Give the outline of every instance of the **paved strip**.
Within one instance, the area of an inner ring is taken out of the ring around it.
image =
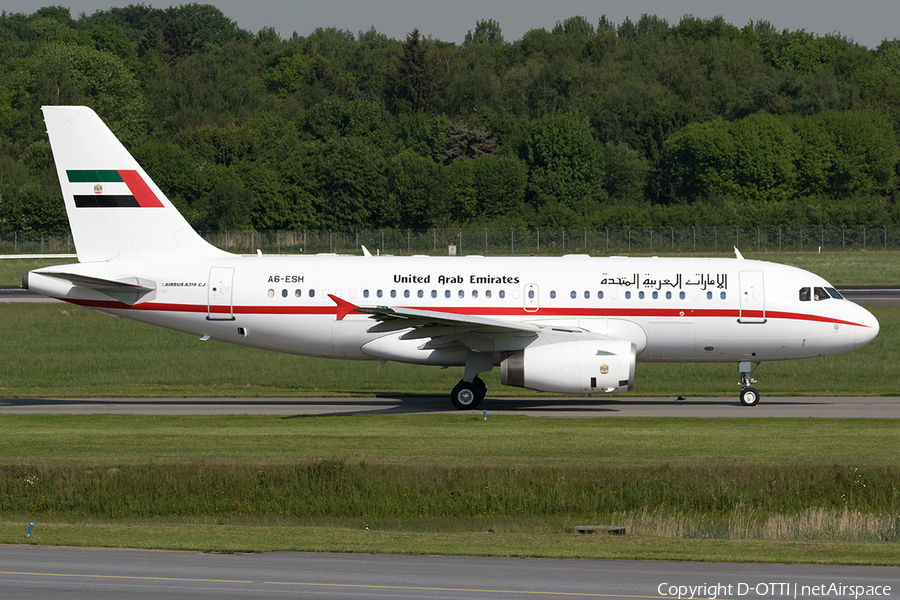
[[[678,417],[701,418],[747,418],[751,417],[784,418],[818,417],[823,418],[900,418],[900,397],[763,397],[758,405],[751,407],[742,406],[735,397],[677,399],[648,397],[590,398],[545,398],[541,397],[486,399],[476,409],[476,414],[489,416],[501,414],[522,415],[537,417]],[[446,397],[345,397],[339,398],[10,398],[0,399],[0,414],[121,414],[166,415],[242,414],[294,416],[298,415],[405,414],[444,413],[466,415],[472,412],[454,410]]]
[[[547,598],[668,599],[689,596],[688,586],[694,586],[694,597],[755,600],[786,597],[807,599],[826,595],[812,593],[813,586],[834,585],[891,588],[883,597],[895,595],[900,575],[900,567],[694,563],[643,561],[537,559],[449,556],[420,556],[278,552],[262,554],[216,554],[11,546],[0,546],[0,589],[5,597],[48,597],[62,593],[68,600],[127,597],[258,598],[300,597],[305,598]],[[846,593],[829,597],[847,598]]]

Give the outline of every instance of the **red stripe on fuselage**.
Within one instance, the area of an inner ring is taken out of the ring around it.
[[[543,308],[534,312],[526,311],[520,307],[427,307],[401,307],[450,314],[492,317],[506,316],[536,320],[542,317],[599,318],[669,318],[673,319],[696,318],[738,318],[742,315],[738,309],[636,309],[614,308]],[[208,305],[147,302],[131,306],[121,302],[107,301],[81,300],[66,298],[57,298],[63,301],[86,307],[124,310],[197,313],[209,313]],[[338,315],[339,306],[235,306],[230,309],[236,315]],[[776,319],[818,322],[863,327],[867,325],[821,315],[778,311],[766,311],[765,315],[768,320]],[[229,307],[214,307],[213,313],[229,313]]]

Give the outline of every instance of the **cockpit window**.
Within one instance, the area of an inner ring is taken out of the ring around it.
[[[826,292],[825,288],[821,287],[814,287],[814,300],[817,301],[830,299],[828,292]]]
[[[800,301],[808,301],[811,299],[810,294],[811,290],[809,287],[805,287],[800,289],[799,296]]]
[[[835,288],[827,287],[825,289],[832,298],[837,299],[844,299],[843,297]]]

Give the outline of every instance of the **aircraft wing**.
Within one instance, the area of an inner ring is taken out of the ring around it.
[[[378,322],[367,330],[371,333],[389,333],[410,330],[400,336],[401,340],[423,339],[428,341],[423,344],[422,349],[449,348],[456,345],[461,345],[478,352],[516,351],[525,347],[537,338],[544,327],[537,324],[503,320],[477,316],[390,306],[357,306],[333,295],[329,295],[338,306],[338,320],[351,312],[365,313]]]

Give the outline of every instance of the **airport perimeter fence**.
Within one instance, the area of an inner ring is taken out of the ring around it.
[[[732,253],[735,246],[744,253],[761,252],[829,252],[851,250],[900,250],[900,228],[859,226],[835,228],[793,228],[785,227],[753,228],[720,227],[604,228],[480,228],[382,229],[349,231],[295,231],[201,232],[202,236],[213,245],[231,252],[249,254],[313,254],[320,253],[361,254],[363,245],[373,254],[404,255],[541,255],[550,256],[566,254],[613,255],[640,254],[663,255]],[[0,255],[19,254],[71,254],[76,251],[71,234],[12,233],[0,236]]]

